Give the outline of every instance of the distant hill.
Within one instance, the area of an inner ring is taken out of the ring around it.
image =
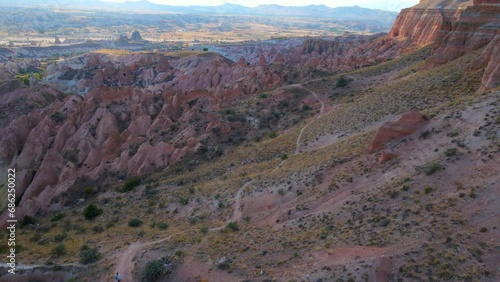
[[[234,4],[226,4],[218,6],[171,6],[156,4],[146,1],[115,3],[96,0],[56,0],[58,1],[51,0],[47,1],[41,0],[29,0],[21,2],[15,2],[7,0],[0,0],[0,6],[20,6],[56,8],[74,8],[90,10],[115,10],[140,12],[149,11],[171,13],[218,15],[216,14],[241,14],[250,15],[307,17],[322,18],[351,19],[353,20],[371,18],[385,19],[393,21],[398,14],[394,12],[364,8],[358,6],[333,8],[323,5],[291,6],[283,6],[275,4],[262,5],[252,8]]]

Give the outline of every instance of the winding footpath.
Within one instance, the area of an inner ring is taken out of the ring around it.
[[[325,106],[324,102],[322,101],[316,93],[310,90],[305,88],[300,85],[293,85],[297,87],[305,90],[312,94],[321,104],[320,113],[314,119],[309,122],[301,129],[297,139],[296,141],[296,145],[295,154],[301,153],[300,152],[300,143],[303,133],[307,127],[318,119],[323,115]]]
[[[175,236],[187,232],[185,231],[176,233],[154,241],[144,242],[136,242],[129,245],[125,251],[120,256],[116,267],[116,271],[112,273],[115,275],[117,271],[120,273],[123,282],[133,282],[133,271],[135,267],[134,258],[144,249],[152,245],[164,242]],[[286,88],[294,87],[303,89],[312,94],[321,105],[320,112],[315,118],[302,127],[296,141],[296,147],[294,153],[295,155],[300,153],[300,143],[303,133],[307,127],[323,115],[325,107],[324,103],[315,92],[305,88],[299,84],[296,84],[288,86]],[[240,221],[242,214],[241,203],[243,191],[253,183],[252,179],[240,187],[237,191],[234,197],[233,210],[232,216],[226,223]],[[227,226],[223,225],[218,227],[210,228],[209,231],[213,232],[221,230]],[[271,173],[272,173],[278,170],[287,160],[283,160]]]

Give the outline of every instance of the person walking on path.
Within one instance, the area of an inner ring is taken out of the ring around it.
[[[121,282],[121,277],[119,273],[117,271],[116,277],[115,275],[115,279],[118,281],[116,282]]]

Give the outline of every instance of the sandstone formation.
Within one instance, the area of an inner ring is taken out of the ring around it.
[[[500,81],[498,46],[500,29],[500,20],[498,16],[500,12],[500,4],[496,1],[484,0],[470,1],[432,1],[423,1],[411,8],[402,10],[398,16],[388,36],[407,41],[411,44],[418,46],[434,43],[433,52],[426,62],[426,67],[431,68],[442,64],[478,49],[485,47],[480,57],[471,67],[477,69],[486,68],[482,81],[480,91],[497,87]]]
[[[90,53],[55,64],[47,68],[44,81],[29,89],[15,81],[1,86],[4,90],[2,108],[9,109],[20,103],[16,113],[6,112],[5,127],[0,130],[0,167],[14,167],[24,181],[17,183],[17,191],[20,202],[17,212],[17,216],[32,215],[41,210],[59,209],[61,204],[51,203],[51,199],[63,192],[80,176],[95,178],[108,173],[125,176],[148,174],[176,163],[189,153],[195,153],[216,128],[221,136],[227,136],[245,124],[225,119],[217,111],[233,104],[240,99],[263,90],[275,88],[286,83],[294,83],[293,77],[307,76],[308,71],[301,73],[288,66],[281,65],[247,66],[245,62],[235,63],[215,53],[208,53],[180,58],[166,56],[162,54],[136,54],[117,56]],[[59,90],[82,95],[64,95]]]
[[[471,67],[477,69],[486,68],[482,81],[482,85],[480,90],[484,91],[489,88],[494,88],[498,86],[500,81],[499,58],[500,26],[500,4],[496,1],[474,1],[474,5],[457,11],[458,15],[457,20],[449,23],[442,27],[435,43],[433,52],[430,58],[426,62],[427,67],[433,67],[442,64],[478,49],[485,47],[480,57]]]

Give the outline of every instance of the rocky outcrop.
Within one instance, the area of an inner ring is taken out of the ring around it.
[[[392,59],[401,53],[401,51],[408,47],[408,43],[384,36],[384,34],[364,35],[352,35],[341,36],[330,38],[298,38],[291,40],[286,40],[273,44],[264,44],[232,45],[220,47],[212,47],[210,48],[237,62],[242,57],[251,65],[283,64],[304,66],[325,71],[346,71],[383,62]]]
[[[431,68],[443,64],[480,48],[485,47],[481,55],[471,67],[475,69],[485,69],[480,90],[498,87],[500,75],[498,53],[498,40],[500,25],[500,5],[498,1],[488,0],[429,0],[423,1],[411,8],[402,10],[398,16],[390,32],[389,37],[406,41],[412,45],[419,46],[434,43],[433,52],[426,62],[426,67]]]
[[[473,68],[477,68],[479,67],[486,66],[484,72],[480,89],[480,91],[484,91],[488,89],[496,88],[500,86],[500,33],[497,29],[497,34],[493,40],[486,46],[480,56],[472,65]]]
[[[142,41],[143,41],[143,39],[140,33],[138,32],[140,31],[134,31],[131,36],[131,38],[132,40],[137,42]]]
[[[454,22],[450,23],[448,27],[441,29],[438,37],[435,43],[433,52],[426,62],[426,67],[433,67],[442,64],[478,49],[485,47],[481,55],[471,67],[477,69],[485,68],[485,72],[482,81],[481,90],[497,87],[499,83],[500,71],[498,67],[499,63],[499,55],[500,19],[498,16],[500,13],[500,4],[496,3],[492,5],[490,1],[475,1],[474,5],[459,11],[459,18]]]
[[[14,167],[23,180],[17,183],[18,196],[22,195],[16,216],[32,215],[36,212],[59,208],[51,199],[63,192],[80,176],[96,178],[106,173],[118,175],[144,175],[177,163],[190,153],[195,153],[216,128],[219,136],[227,136],[245,124],[233,122],[217,113],[222,109],[249,95],[279,86],[287,82],[292,83],[309,73],[306,68],[302,74],[290,66],[280,65],[247,66],[246,62],[235,63],[217,54],[209,52],[181,58],[166,56],[162,54],[136,54],[117,56],[92,53],[72,58],[47,68],[45,79],[32,88],[19,85],[3,85],[4,89],[13,92],[3,93],[4,109],[12,108],[14,103],[24,96],[38,106],[20,115],[11,114],[0,130],[0,167]],[[54,88],[83,95],[63,95]]]
[[[446,28],[451,22],[456,21],[458,15],[456,10],[452,9],[440,9],[432,8],[428,9],[416,8],[410,8],[406,9],[403,9],[398,16],[388,36],[404,40],[406,40],[417,46],[421,46],[429,44],[437,40],[439,33],[443,27]]]
[[[459,19],[461,9],[473,5],[472,0],[423,0],[418,4],[410,8],[401,10],[395,21],[389,34],[389,37],[396,38],[400,40],[405,40],[414,45],[419,46],[426,45],[434,42],[439,38],[441,30],[450,28],[451,24],[455,22]]]
[[[380,127],[371,143],[370,148],[370,152],[376,152],[381,150],[385,148],[385,144],[390,141],[397,141],[397,140],[410,135],[414,133],[428,123],[428,119],[422,114],[419,111],[413,110],[402,115],[400,119],[394,122],[389,122],[385,123],[382,127]],[[387,153],[379,160],[382,162],[388,160],[394,156],[391,154]]]

